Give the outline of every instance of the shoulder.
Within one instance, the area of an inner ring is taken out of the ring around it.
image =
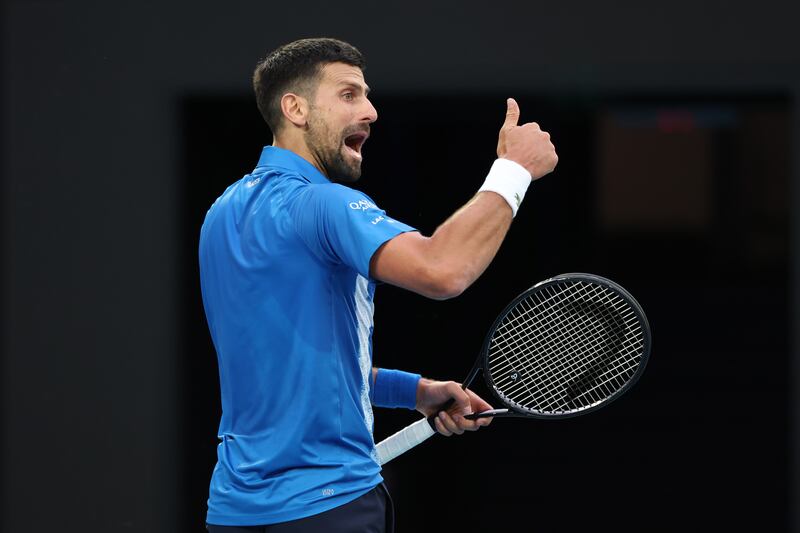
[[[291,203],[303,199],[305,195],[312,185],[307,179],[300,174],[296,172],[284,169],[271,169],[261,176],[263,183],[262,193],[271,198],[271,202],[286,206]]]
[[[337,183],[330,183],[326,184],[308,184],[308,188],[304,192],[318,202],[325,204],[329,207],[360,211],[371,209],[376,209],[377,207],[371,198],[362,192]]]
[[[286,180],[286,187],[294,190],[297,194],[299,199],[305,203],[311,203],[318,206],[328,208],[359,209],[366,206],[371,207],[376,207],[371,199],[363,193],[340,184],[334,183],[311,183],[301,177],[302,183],[290,180]]]

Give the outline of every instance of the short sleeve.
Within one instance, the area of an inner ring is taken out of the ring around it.
[[[390,217],[363,193],[338,184],[310,184],[300,189],[290,205],[290,214],[295,230],[311,251],[322,260],[335,263],[346,264],[368,279],[371,257],[382,244],[402,233],[417,230],[412,227]]]

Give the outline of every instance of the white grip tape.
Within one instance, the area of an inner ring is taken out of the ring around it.
[[[498,158],[493,164],[488,174],[484,183],[480,188],[478,192],[487,191],[495,192],[504,198],[512,210],[512,215],[515,216],[519,207],[532,180],[532,176],[524,167],[517,163],[508,159]]]
[[[379,464],[383,465],[431,437],[435,433],[425,417],[401,430],[377,444],[376,449]]]

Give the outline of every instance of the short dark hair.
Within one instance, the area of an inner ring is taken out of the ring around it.
[[[339,62],[358,67],[363,71],[366,67],[362,54],[353,46],[348,43],[332,38],[310,38],[295,41],[284,45],[274,50],[256,65],[253,77],[253,85],[259,110],[274,135],[280,130],[282,124],[281,97],[288,92],[294,92],[310,98],[314,96],[322,69],[326,64]]]

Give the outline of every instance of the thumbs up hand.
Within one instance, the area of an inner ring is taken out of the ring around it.
[[[554,146],[550,140],[550,135],[546,132],[541,130],[538,124],[534,122],[518,125],[520,112],[518,104],[513,98],[508,98],[507,103],[507,111],[505,120],[499,134],[497,149],[497,157],[513,161],[523,166],[531,174],[533,181],[553,171],[558,161]]]

